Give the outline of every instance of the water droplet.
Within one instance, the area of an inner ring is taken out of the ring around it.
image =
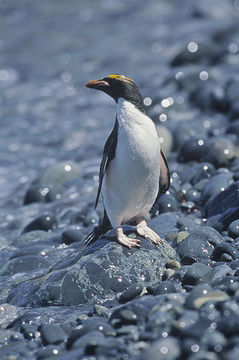
[[[160,348],[160,352],[163,354],[167,354],[168,352],[168,347],[167,346],[163,346]]]
[[[159,120],[162,122],[166,122],[167,120],[167,115],[164,113],[163,113],[159,115]]]
[[[152,99],[149,97],[145,97],[143,101],[144,105],[146,106],[150,106],[152,103]]]
[[[195,353],[198,352],[200,348],[198,344],[195,344],[191,346],[191,351]]]
[[[188,43],[187,47],[189,52],[194,53],[198,50],[198,44],[196,42],[192,41],[193,42]]]
[[[198,145],[200,146],[204,145],[204,141],[201,139],[199,140],[198,141]]]
[[[208,72],[206,71],[201,71],[199,75],[200,80],[204,81],[208,80],[209,76]]]

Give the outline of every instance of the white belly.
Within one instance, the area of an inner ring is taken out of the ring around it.
[[[103,180],[102,192],[105,208],[112,226],[117,227],[131,219],[145,216],[151,208],[158,194],[160,167],[160,148],[158,136],[153,122],[143,114],[140,123],[131,120],[125,123],[119,123],[118,141],[115,158],[110,162]],[[136,113],[138,121],[138,114]]]

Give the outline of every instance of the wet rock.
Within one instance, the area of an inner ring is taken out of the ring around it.
[[[206,185],[202,193],[201,200],[203,204],[211,197],[215,195],[219,194],[227,188],[232,182],[232,175],[229,171],[228,173],[217,174],[211,177],[211,178],[207,184]],[[206,205],[206,209],[208,206],[209,205]]]
[[[119,300],[120,303],[124,303],[129,301],[131,300],[142,293],[143,289],[143,285],[142,284],[138,285],[134,285],[134,284],[128,288],[120,295]]]
[[[209,144],[202,138],[191,138],[187,140],[186,140],[181,147],[179,152],[178,159],[179,161],[184,162],[195,160],[196,161],[204,161],[209,150]]]
[[[11,260],[6,264],[3,267],[0,271],[0,275],[12,275],[17,273],[33,271],[33,270],[46,269],[49,267],[49,263],[47,260],[40,256],[29,255],[27,256],[22,256]]]
[[[239,182],[235,182],[229,186],[228,185],[224,191],[217,194],[210,203],[210,206],[207,207],[207,216],[210,217],[221,214],[227,210],[233,209],[237,209],[238,206],[239,208],[239,191],[238,193],[239,186]]]
[[[162,237],[164,238],[167,234],[177,229],[177,220],[178,218],[176,214],[170,212],[168,213],[164,213],[159,215],[155,217],[150,221],[148,222],[148,226]]]
[[[83,236],[81,232],[79,230],[71,229],[66,229],[62,234],[62,242],[68,245],[73,243],[78,242],[83,240]]]
[[[54,215],[46,214],[48,215],[42,215],[38,217],[35,219],[24,228],[23,233],[25,233],[36,230],[40,230],[47,231],[51,230],[56,229],[57,225],[58,225],[57,220]]]
[[[185,264],[191,264],[198,261],[201,262],[206,263],[206,264],[210,262],[210,256],[212,255],[213,251],[213,247],[208,241],[207,235],[200,232],[202,231],[193,231],[182,241],[178,247],[177,252],[179,256],[182,263]]]
[[[218,168],[218,167],[227,166],[234,158],[238,156],[238,153],[236,148],[232,141],[230,139],[222,138],[218,138],[213,142],[212,142],[210,147],[209,147],[207,155],[205,160],[211,162],[214,166]]]
[[[237,260],[239,256],[239,251],[236,249],[231,245],[229,243],[223,242],[223,243],[216,245],[216,246],[213,251],[212,256],[213,259],[217,261],[220,259],[221,255],[225,253],[230,255],[233,260]]]
[[[58,304],[73,305],[82,304],[95,299],[104,294],[105,298],[111,298],[118,293],[126,291],[130,284],[147,286],[159,280],[165,265],[169,260],[178,260],[177,256],[174,251],[166,241],[159,246],[142,247],[140,250],[135,248],[128,249],[113,241],[104,243],[103,239],[100,239],[92,245],[82,251],[75,254],[75,260],[71,260],[68,267],[64,266],[64,272],[58,275],[58,270],[54,271],[46,277],[40,278],[35,281],[19,284],[16,289],[10,293],[8,298],[10,302],[14,304],[20,300],[14,296],[23,288],[27,300],[27,293],[34,291],[34,286],[38,286],[32,299],[37,304]],[[150,242],[148,240],[144,240],[146,245]]]
[[[204,276],[210,271],[210,268],[207,266],[203,264],[199,263],[193,263],[188,269],[183,278],[183,284],[192,285],[194,285],[204,280]]]
[[[208,57],[213,55],[213,57],[216,56],[216,48],[215,44],[211,43],[212,44],[208,43],[207,44],[203,43],[189,42],[185,47],[181,49],[177,55],[174,58],[171,63],[172,66],[178,66],[190,63],[196,63],[200,61],[200,63],[207,61]]]
[[[45,324],[40,327],[40,330],[42,341],[44,345],[53,344],[59,344],[67,339],[67,335],[65,331],[59,326],[54,324]]]
[[[229,225],[228,230],[228,235],[234,238],[235,238],[239,237],[239,220],[236,220],[234,221]]]
[[[60,162],[50,166],[44,170],[37,180],[38,182],[44,186],[60,186],[71,180],[79,178],[81,175],[81,168],[79,164],[71,160],[70,161],[66,161]]]
[[[178,203],[174,196],[168,192],[167,192],[160,196],[159,200],[155,203],[153,211],[158,211],[159,213],[163,213],[171,211],[172,212],[178,211],[179,209],[180,208]]]
[[[181,353],[180,347],[177,339],[171,336],[170,336],[165,339],[161,339],[155,342],[151,345],[149,349],[145,350],[140,357],[140,360],[163,360],[165,359],[174,360],[178,359]]]

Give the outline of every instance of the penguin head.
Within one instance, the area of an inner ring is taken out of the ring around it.
[[[115,75],[110,75],[101,79],[96,80],[92,80],[86,83],[86,87],[95,89],[100,90],[104,92],[113,98],[117,103],[119,98],[122,98],[134,104],[139,109],[144,112],[144,107],[142,97],[138,89],[133,80],[126,76],[122,75],[117,75],[113,74]]]

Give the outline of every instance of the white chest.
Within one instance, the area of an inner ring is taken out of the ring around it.
[[[117,119],[119,124],[118,131],[118,142],[115,157],[110,163],[106,172],[103,184],[103,196],[106,209],[109,217],[112,224],[120,223],[134,217],[148,212],[153,204],[158,192],[160,168],[160,147],[159,140],[155,126],[151,119],[141,112],[132,104],[122,99],[119,99],[117,109]]]

